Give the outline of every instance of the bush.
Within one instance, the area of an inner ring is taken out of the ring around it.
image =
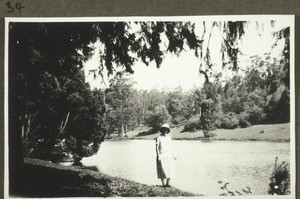
[[[157,132],[152,131],[152,129],[148,131],[143,131],[138,133],[138,136],[144,136],[154,134]]]
[[[186,120],[184,117],[178,116],[172,119],[172,122],[175,126],[178,125],[182,124],[187,121]]]
[[[250,127],[251,125],[251,123],[249,121],[249,114],[248,114],[244,112],[242,113],[238,116],[239,120],[239,126],[242,128]]]
[[[236,114],[232,112],[228,112],[226,115],[225,113],[221,119],[220,117],[221,124],[221,128],[228,129],[234,129],[238,127],[239,125],[239,119],[238,119]]]
[[[264,123],[266,118],[266,114],[263,108],[256,106],[255,106],[251,108],[246,112],[249,114],[249,122],[252,124],[260,124]]]
[[[274,170],[270,179],[270,181],[268,193],[272,195],[285,195],[290,193],[290,173],[289,164],[285,162],[283,162],[279,165],[277,164],[278,158],[277,156],[275,160]]]
[[[217,136],[215,135],[217,134],[211,131],[203,130],[204,138],[209,138]]]
[[[248,120],[242,119],[240,119],[239,122],[239,126],[242,128],[246,128],[251,126],[251,124]]]
[[[186,123],[184,126],[183,132],[188,131],[195,131],[199,129],[200,129],[200,115],[196,115],[196,116],[191,117]]]

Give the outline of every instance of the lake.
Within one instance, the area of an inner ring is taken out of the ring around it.
[[[238,141],[216,141],[206,142],[197,140],[191,141],[192,140],[179,141],[173,140],[173,153],[176,158],[175,162],[176,176],[171,182],[172,186],[194,193],[202,194],[210,196],[218,195],[225,192],[219,188],[222,186],[218,181],[229,182],[229,190],[234,191],[236,190],[242,192],[242,188],[250,187],[254,195],[267,195],[269,180],[274,167],[275,157],[279,157],[279,162],[285,161],[289,162],[290,156],[290,143]],[[160,185],[161,181],[157,179],[156,168],[155,140],[127,140],[125,141],[105,141],[101,146],[97,154],[91,157],[82,159],[82,163],[87,166],[96,166],[102,172],[112,176],[124,178],[145,184],[154,185]]]

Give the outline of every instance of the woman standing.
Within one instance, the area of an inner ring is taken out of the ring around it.
[[[160,129],[161,134],[157,137],[156,141],[157,167],[157,174],[159,179],[161,179],[163,188],[164,187],[170,187],[170,179],[174,177],[175,176],[174,161],[173,152],[172,154],[171,138],[169,134],[170,132],[170,128],[168,124],[163,124]]]

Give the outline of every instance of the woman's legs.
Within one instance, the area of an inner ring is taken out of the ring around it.
[[[165,185],[166,187],[165,178],[161,178],[162,186],[165,187]]]
[[[166,183],[166,187],[170,187],[170,178],[167,178]]]
[[[171,187],[170,184],[170,178],[164,179],[166,178],[161,178],[162,186],[165,187]]]

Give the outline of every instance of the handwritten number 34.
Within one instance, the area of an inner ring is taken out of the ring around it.
[[[15,12],[16,9],[17,11],[18,9],[19,13],[21,13],[22,9],[26,7],[21,5],[23,4],[19,2],[15,3],[14,7],[10,2],[7,2],[6,5],[8,9],[8,11],[6,12],[10,13]]]

